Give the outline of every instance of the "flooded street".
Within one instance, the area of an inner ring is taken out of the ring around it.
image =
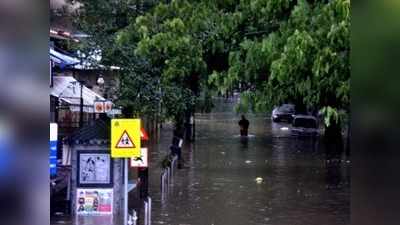
[[[338,164],[327,165],[323,145],[318,139],[314,141],[310,139],[298,140],[290,137],[290,130],[286,129],[290,125],[271,123],[269,115],[247,115],[250,122],[249,135],[248,139],[240,139],[238,121],[240,117],[233,112],[234,103],[221,103],[209,114],[196,114],[196,141],[192,144],[185,143],[183,148],[184,168],[176,172],[169,192],[162,198],[160,191],[160,167],[162,158],[167,154],[172,136],[172,126],[166,123],[161,131],[159,143],[152,147],[150,158],[150,195],[153,199],[152,224],[189,225],[257,225],[262,224],[285,225],[335,225],[350,224],[350,164],[345,162]]]

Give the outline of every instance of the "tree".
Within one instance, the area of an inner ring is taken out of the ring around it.
[[[243,110],[266,111],[276,105],[290,101],[304,108],[313,107],[320,109],[325,116],[325,124],[328,130],[333,127],[337,127],[349,108],[350,71],[349,51],[350,0],[296,0],[226,0],[210,1],[174,0],[166,2],[158,2],[145,10],[131,10],[139,8],[130,1],[81,0],[86,3],[78,20],[83,23],[83,28],[93,36],[95,46],[102,46],[105,62],[118,62],[124,70],[121,103],[127,106],[136,100],[149,105],[148,110],[154,110],[150,105],[157,101],[162,101],[164,116],[174,119],[177,125],[183,123],[188,112],[193,112],[198,96],[205,100],[215,91],[223,93],[233,89],[242,89],[242,101],[237,109]],[[137,91],[147,98],[133,100]],[[149,88],[139,89],[147,84]],[[207,105],[203,100],[201,105]]]
[[[238,45],[238,49],[230,52],[229,59],[229,70],[225,73],[216,73],[210,76],[210,82],[216,83],[218,87],[225,89],[229,86],[245,85],[246,89],[242,95],[245,105],[241,104],[240,109],[252,109],[256,111],[262,111],[285,102],[290,101],[305,107],[317,107],[325,114],[325,126],[337,123],[344,115],[340,110],[348,110],[350,102],[349,91],[350,87],[349,38],[350,12],[350,0],[314,1],[299,0],[295,5],[292,1],[259,0],[250,2],[242,1],[238,8],[244,7],[241,13],[250,17],[244,21],[252,21],[253,31],[244,34],[242,40]],[[263,23],[266,31],[260,30]],[[246,14],[249,10],[254,15]],[[258,15],[266,15],[259,18]]]
[[[350,46],[349,42],[350,36],[350,0],[314,1],[299,0],[295,5],[290,6],[284,1],[255,1],[258,3],[278,3],[284,11],[269,18],[277,18],[278,28],[268,33],[249,38],[245,37],[239,45],[239,50],[232,52],[230,56],[230,67],[227,74],[223,79],[228,80],[227,84],[247,83],[248,88],[242,95],[244,100],[238,108],[242,110],[252,109],[256,111],[267,109],[285,102],[293,102],[305,108],[312,107],[319,109],[324,116],[324,122],[326,129],[325,135],[330,143],[341,142],[341,126],[349,112],[350,98],[349,92],[350,88],[350,65],[349,60]],[[257,9],[262,12],[269,9],[262,7]]]

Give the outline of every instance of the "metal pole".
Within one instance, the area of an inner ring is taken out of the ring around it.
[[[82,95],[83,89],[83,85],[80,81],[79,85],[80,83],[80,110],[79,123],[79,127],[82,128],[83,124],[83,93]]]
[[[70,201],[71,187],[71,175],[68,175],[67,191],[67,193],[66,200],[69,201]]]
[[[164,198],[164,174],[162,171],[161,178],[161,199],[163,202]]]
[[[173,179],[174,163],[175,163],[174,158],[173,159],[171,165],[171,179]]]
[[[135,210],[133,210],[133,215],[132,213],[133,217],[132,215],[133,222],[133,225],[137,225],[137,220],[138,218]]]
[[[161,176],[161,188],[162,194],[164,191],[164,183],[163,185],[164,181],[164,174],[162,171]]]
[[[144,221],[144,225],[148,225],[148,204],[145,200],[144,202],[144,208],[145,212]]]
[[[127,225],[128,215],[128,160],[126,157],[124,160],[124,225]]]
[[[151,225],[151,215],[152,205],[152,201],[150,197],[148,197],[148,225]]]
[[[167,177],[166,175],[167,183],[167,189],[169,186],[169,181],[170,173],[170,169],[171,168],[167,167]]]
[[[192,140],[194,143],[195,139],[195,113],[193,109],[193,115],[192,116],[193,120],[192,131]]]
[[[128,215],[128,220],[127,225],[133,225],[133,219],[131,215]]]

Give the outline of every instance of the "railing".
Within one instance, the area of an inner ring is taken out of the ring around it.
[[[161,189],[162,197],[164,196],[165,192],[167,192],[169,188],[169,187],[172,183],[172,181],[174,177],[174,171],[176,170],[177,166],[177,161],[178,157],[176,156],[174,156],[171,161],[169,166],[163,169],[161,173]]]
[[[177,162],[178,158],[179,157],[175,156],[172,158],[171,165],[171,175],[170,173],[171,179],[173,179],[175,169],[177,168]]]
[[[144,217],[144,225],[151,225],[151,213],[152,205],[152,201],[150,197],[148,197],[147,200],[144,201],[145,216]]]

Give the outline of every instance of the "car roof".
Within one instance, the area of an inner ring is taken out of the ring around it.
[[[309,115],[295,115],[294,118],[295,119],[299,118],[304,119],[308,119],[317,120],[317,118],[313,116]]]
[[[286,103],[288,104],[284,104],[280,105],[280,107],[284,106],[289,107],[295,107],[295,105],[294,104]]]

